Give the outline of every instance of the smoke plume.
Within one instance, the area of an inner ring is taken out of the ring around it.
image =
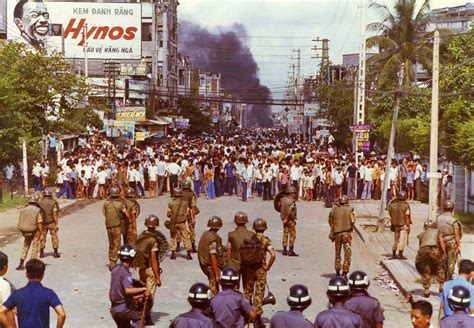
[[[270,90],[261,84],[258,76],[259,68],[249,48],[245,43],[246,29],[242,24],[234,24],[229,29],[212,32],[198,25],[188,21],[181,21],[179,28],[179,45],[180,53],[190,57],[192,66],[206,72],[221,73],[221,83],[224,91],[230,93],[238,99],[247,102],[265,102],[271,100]],[[255,104],[251,112],[248,116],[251,125],[266,127],[272,126],[273,122],[270,118],[270,106]]]

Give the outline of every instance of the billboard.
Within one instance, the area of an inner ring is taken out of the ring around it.
[[[305,103],[304,106],[304,116],[316,116],[318,113],[320,109],[320,104],[318,103]]]
[[[362,125],[356,125],[351,127],[350,130],[356,134],[357,146],[357,151],[360,152],[366,152],[370,151],[370,133],[371,127],[370,125],[366,125],[360,124]]]
[[[86,51],[89,59],[141,59],[141,3],[103,3],[81,2],[52,2],[39,0],[35,1],[19,2],[15,0],[8,0],[7,13],[7,39],[14,40],[36,48],[44,48],[55,50],[64,51],[67,58],[83,58]]]
[[[138,107],[127,107],[117,108],[116,116],[116,120],[119,121],[144,121],[146,118],[146,111],[145,107],[141,107],[137,106]]]

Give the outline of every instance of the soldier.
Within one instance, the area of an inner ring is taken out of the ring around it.
[[[141,209],[139,204],[135,198],[135,190],[132,188],[127,188],[126,193],[125,205],[128,215],[128,220],[122,220],[122,224],[121,229],[122,229],[122,233],[125,237],[124,244],[128,243],[129,244],[134,244],[137,238],[137,229],[136,222],[140,214]]]
[[[407,258],[403,255],[405,245],[409,244],[408,243],[408,238],[410,231],[410,225],[412,224],[410,211],[410,207],[406,199],[406,191],[401,191],[398,196],[399,197],[393,199],[389,204],[387,208],[389,214],[391,218],[391,229],[394,233],[394,242],[392,248],[392,255],[391,259],[397,259],[397,248],[399,252],[398,258],[403,260]]]
[[[367,274],[361,271],[354,271],[349,277],[348,281],[351,292],[351,297],[343,304],[347,309],[361,316],[363,327],[374,328],[382,328],[384,319],[383,311],[379,301],[375,298],[370,296],[367,291],[370,284]]]
[[[329,327],[348,328],[360,328],[364,327],[360,316],[350,311],[344,306],[344,302],[350,297],[350,291],[348,283],[346,279],[340,276],[336,276],[330,280],[326,294],[333,307],[327,310],[320,312],[317,316],[314,325],[315,328],[325,328]]]
[[[255,310],[246,299],[243,294],[234,289],[240,285],[239,272],[232,267],[224,267],[220,276],[220,283],[223,290],[214,297],[211,302],[211,310],[214,316],[215,321],[219,327],[233,327],[244,328],[244,313],[248,316],[250,320],[255,319],[256,315]]]
[[[445,328],[474,327],[474,317],[472,317],[468,314],[468,310],[471,302],[470,299],[471,295],[469,289],[463,286],[455,286],[448,292],[448,303],[450,307],[454,312],[452,315],[446,317],[441,320],[440,327]]]
[[[36,259],[38,256],[39,243],[43,241],[43,213],[38,204],[38,197],[32,194],[28,199],[28,204],[20,213],[17,227],[24,236],[24,241],[19,264],[16,270],[25,270],[24,263],[30,247],[32,245],[31,259]]]
[[[219,292],[219,288],[218,284],[221,268],[222,270],[224,257],[223,256],[222,239],[218,234],[218,232],[221,228],[223,224],[221,218],[216,216],[213,216],[209,218],[207,226],[209,230],[203,233],[198,244],[198,258],[201,269],[208,278],[210,291],[215,295]]]
[[[210,288],[206,285],[202,283],[194,283],[190,289],[188,295],[188,301],[192,307],[192,310],[183,314],[181,314],[174,319],[169,328],[186,328],[190,327],[197,328],[213,328],[214,324],[212,320],[205,314],[206,310],[210,307],[211,301],[212,296]]]
[[[59,246],[58,231],[58,226],[59,206],[56,200],[53,199],[51,191],[47,188],[43,190],[43,198],[39,201],[39,205],[42,210],[44,215],[43,220],[43,236],[42,241],[40,245],[40,250],[39,257],[44,259],[44,250],[46,242],[46,238],[49,230],[51,237],[54,252],[53,257],[59,259],[60,255],[58,251]]]
[[[447,269],[450,270],[446,270],[447,280],[452,279],[457,261],[461,253],[461,249],[462,227],[461,223],[453,217],[454,203],[451,201],[446,201],[444,208],[445,212],[438,217],[438,228],[442,236],[445,245],[447,257]]]
[[[108,253],[109,261],[109,269],[112,270],[115,266],[117,262],[118,258],[118,252],[120,247],[121,241],[120,242],[122,230],[121,226],[124,219],[128,214],[126,210],[125,205],[119,197],[119,189],[113,186],[110,191],[110,198],[104,202],[102,211],[105,218],[105,224],[106,226],[109,244],[109,249]]]
[[[439,283],[439,288],[441,291],[445,280],[444,270],[443,272],[441,255],[445,258],[445,249],[444,242],[435,222],[431,220],[427,220],[424,224],[424,232],[420,233],[417,237],[419,240],[419,249],[416,257],[415,264],[418,271],[422,276],[422,280],[424,289],[424,297],[428,298],[430,294],[431,276],[435,274]]]
[[[136,247],[137,253],[134,260],[133,266],[139,268],[139,272],[140,280],[146,283],[146,285],[151,294],[154,295],[157,287],[161,287],[161,275],[160,262],[166,255],[168,244],[164,235],[160,231],[155,229],[159,226],[159,218],[154,215],[149,215],[145,220],[145,226],[148,228],[140,234],[136,241]],[[152,303],[147,308],[145,317],[147,322],[153,324],[151,316]]]
[[[187,214],[188,226],[190,233],[190,239],[192,247],[192,252],[197,253],[195,233],[196,219],[196,215],[198,214],[197,201],[197,197],[192,189],[190,180],[185,180],[183,183],[182,198],[187,200],[189,209]],[[179,244],[181,237],[179,234],[177,239]]]
[[[296,228],[297,212],[296,203],[297,191],[295,187],[289,186],[286,191],[286,195],[281,198],[281,210],[280,215],[283,225],[284,230],[283,233],[283,239],[282,243],[283,247],[283,256],[299,256],[294,251],[294,245],[296,238]],[[287,248],[289,244],[289,252]]]
[[[190,234],[189,229],[187,225],[187,220],[188,202],[182,198],[182,192],[180,188],[175,188],[172,195],[173,199],[168,203],[168,207],[167,216],[171,219],[169,223],[170,231],[170,245],[171,255],[170,259],[175,260],[176,258],[176,249],[177,247],[176,242],[177,234],[180,233],[184,241],[184,245],[187,251],[186,260],[192,260],[191,252],[192,248],[190,241]]]
[[[310,328],[314,325],[308,320],[304,318],[303,313],[304,310],[311,305],[312,301],[307,287],[303,285],[297,284],[290,287],[287,299],[287,303],[290,307],[290,311],[285,312],[281,311],[277,312],[272,318],[270,322],[270,328],[285,328],[289,327],[298,328]]]
[[[246,289],[245,287],[245,295],[252,299],[252,295],[254,295],[253,302],[251,302],[255,307],[257,316],[255,322],[255,327],[265,327],[262,321],[261,317],[263,313],[263,303],[266,285],[267,285],[267,273],[272,266],[276,258],[276,254],[271,244],[271,240],[263,234],[266,229],[267,231],[267,222],[261,218],[257,218],[253,223],[253,229],[256,233],[256,236],[260,242],[261,249],[263,260],[260,266],[257,267],[255,274],[255,280],[250,280]],[[268,264],[266,262],[266,252],[270,253],[270,258]],[[255,294],[254,291],[254,286],[255,288]]]
[[[335,270],[337,275],[340,276],[341,266],[341,251],[344,247],[344,262],[342,266],[343,277],[346,278],[350,268],[351,260],[351,250],[352,232],[355,221],[354,209],[348,204],[348,198],[345,196],[341,196],[338,201],[338,205],[331,210],[328,221],[331,228],[330,238],[335,244]]]

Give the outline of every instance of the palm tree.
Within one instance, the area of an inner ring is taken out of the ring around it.
[[[397,80],[396,76],[401,64],[404,64],[404,84],[408,85],[415,80],[415,73],[413,69],[416,63],[420,64],[429,71],[431,71],[432,63],[432,51],[427,39],[429,33],[426,32],[430,23],[430,11],[429,0],[424,0],[421,6],[417,11],[417,0],[396,0],[392,10],[385,5],[374,1],[371,6],[381,13],[381,21],[372,23],[368,25],[368,30],[379,34],[368,38],[366,42],[368,48],[379,47],[379,53],[373,56],[368,59],[368,65],[371,75],[376,79],[379,88],[383,88]]]

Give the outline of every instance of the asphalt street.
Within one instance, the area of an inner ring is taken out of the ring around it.
[[[297,257],[281,257],[281,244],[282,228],[278,214],[273,208],[273,202],[254,198],[245,203],[235,197],[225,197],[220,199],[212,200],[199,199],[198,205],[201,211],[198,217],[197,238],[206,228],[207,218],[212,215],[219,215],[225,223],[219,234],[227,241],[227,232],[233,230],[233,215],[240,210],[247,212],[251,220],[261,217],[267,220],[269,227],[267,233],[278,252],[276,261],[267,279],[271,290],[276,296],[277,302],[276,306],[267,305],[264,309],[264,318],[270,318],[275,312],[287,309],[286,299],[288,288],[294,283],[305,283],[310,289],[313,301],[311,306],[305,312],[305,316],[313,322],[317,313],[327,308],[328,302],[325,295],[325,290],[329,279],[334,273],[334,245],[328,239],[329,228],[327,224],[327,215],[329,210],[324,208],[321,202],[298,202],[297,240],[295,250],[301,256]],[[108,310],[110,305],[108,297],[110,275],[107,265],[107,239],[102,211],[102,202],[98,202],[61,219],[59,232],[61,259],[52,258],[52,247],[48,236],[45,261],[47,268],[43,283],[57,292],[65,307],[67,314],[66,327],[115,327]],[[195,282],[207,282],[199,267],[196,255],[193,261],[184,260],[184,251],[175,262],[167,259],[163,262],[162,287],[156,292],[153,317],[156,321],[155,327],[167,327],[175,316],[190,309],[186,300],[188,288]],[[371,283],[370,293],[380,300],[385,310],[386,321],[384,327],[410,327],[409,305],[398,294]],[[352,271],[358,269],[364,270],[372,277],[383,271],[370,256],[365,246],[354,233]],[[140,232],[143,228],[144,218],[149,214],[157,214],[160,218],[160,227],[168,236],[168,231],[163,227],[169,196],[163,196],[159,198],[138,200],[142,208],[138,226]],[[27,282],[24,272],[15,271],[23,240],[21,237],[3,248],[10,258],[10,269],[6,276],[19,288]],[[52,323],[55,323],[55,314],[51,312]]]

